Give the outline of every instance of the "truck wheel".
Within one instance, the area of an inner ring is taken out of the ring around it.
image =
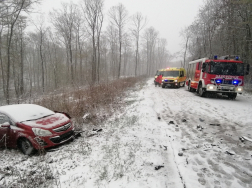
[[[189,81],[188,86],[188,91],[193,92],[194,90],[194,89],[190,87],[191,83]]]
[[[205,95],[205,91],[203,89],[201,84],[200,83],[198,90],[199,95],[200,97],[204,97]]]
[[[24,138],[23,137],[20,141],[19,139],[19,146],[22,152],[26,155],[31,155],[35,150],[31,143],[28,139]]]
[[[177,88],[180,88],[180,82],[178,82]]]

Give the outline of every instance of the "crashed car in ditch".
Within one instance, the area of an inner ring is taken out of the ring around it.
[[[41,106],[33,104],[17,104],[13,105],[0,106],[0,147],[11,148],[19,148],[24,154],[29,155],[33,153],[34,151],[51,147],[61,144],[73,138],[74,136],[74,126],[68,114],[56,112],[53,111]]]

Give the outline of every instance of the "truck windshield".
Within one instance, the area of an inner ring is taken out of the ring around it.
[[[211,62],[210,67],[210,74],[225,75],[242,76],[244,76],[244,65],[241,63],[222,62]]]
[[[179,75],[179,71],[164,71],[163,74],[164,77],[178,77]]]

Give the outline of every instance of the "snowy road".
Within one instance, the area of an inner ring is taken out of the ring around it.
[[[236,100],[230,100],[221,97],[217,98],[202,98],[196,95],[196,93],[191,93],[184,88],[175,89],[171,88],[167,89],[163,89],[159,88],[151,89],[151,83],[149,83],[155,111],[160,114],[162,121],[166,122],[169,129],[169,134],[172,135],[172,143],[175,154],[183,153],[183,157],[176,157],[176,161],[185,184],[187,188],[190,187],[251,187],[252,183],[252,143],[248,141],[240,142],[239,137],[244,136],[252,138],[252,100],[251,95],[238,96]],[[174,124],[169,124],[170,121],[174,121]]]
[[[47,153],[41,156],[25,157],[18,150],[3,150],[0,154],[0,187],[38,187],[42,185],[46,187],[84,187],[91,188],[95,187],[118,188],[167,188],[224,187],[252,187],[252,143],[248,141],[241,141],[238,137],[252,138],[252,95],[239,95],[235,101],[222,98],[202,98],[193,93],[189,92],[184,88],[175,89],[155,87],[152,78],[144,84],[140,84],[128,92],[126,99],[122,102],[126,105],[122,113],[117,113],[108,121],[103,123],[99,128],[103,128],[101,132],[90,131],[86,130],[82,137],[60,147],[55,151]]]

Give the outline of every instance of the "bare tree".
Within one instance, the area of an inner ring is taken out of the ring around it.
[[[100,38],[103,21],[103,0],[84,0],[84,7],[82,7],[83,12],[85,16],[85,19],[87,24],[88,32],[90,35],[92,39],[92,66],[92,83],[95,83],[97,78],[99,83],[100,76],[99,78],[100,68]]]
[[[155,63],[155,49],[156,41],[158,36],[158,32],[153,28],[155,27],[150,27],[145,30],[143,37],[145,41],[146,47],[147,65],[146,73],[147,75],[151,75],[151,74],[154,70],[156,66]]]
[[[169,54],[166,48],[167,46],[167,40],[164,38],[160,38],[162,39],[158,39],[157,42],[157,56],[158,60],[157,67],[159,68],[167,66],[168,60],[172,59],[169,56],[168,58]]]
[[[77,6],[74,4],[64,4],[63,2],[62,6],[63,10],[59,11],[55,10],[52,12],[50,14],[52,18],[52,22],[56,29],[62,37],[63,39],[63,43],[65,44],[68,64],[70,68],[70,77],[71,83],[73,86],[74,82],[74,69],[73,52],[74,44],[73,46],[74,36],[74,32],[77,18],[76,18],[78,10]]]
[[[114,26],[112,24],[107,27],[106,35],[108,39],[109,45],[109,55],[110,59],[109,66],[110,72],[113,78],[117,77],[119,75],[117,74],[116,76],[116,72],[118,69],[119,65],[117,63],[118,56],[117,55],[117,51],[118,47],[117,42],[118,38],[118,34]]]
[[[132,16],[133,28],[131,30],[133,35],[135,39],[136,46],[135,55],[135,76],[137,76],[137,71],[139,59],[139,45],[140,33],[142,29],[146,26],[147,20],[147,19],[142,16],[142,14],[138,12],[139,13],[137,13]]]
[[[122,51],[122,40],[123,34],[127,19],[128,15],[128,13],[124,5],[120,3],[119,5],[115,6],[112,7],[109,11],[109,16],[111,20],[111,23],[117,27],[118,31],[119,49],[119,59],[118,74],[118,78],[120,77],[121,69]]]
[[[40,17],[38,21],[38,24],[34,24],[38,32],[38,36],[39,56],[41,64],[41,68],[42,82],[42,91],[44,94],[45,90],[45,56],[44,58],[45,41],[46,33],[48,29],[45,25],[44,21],[44,17]]]

